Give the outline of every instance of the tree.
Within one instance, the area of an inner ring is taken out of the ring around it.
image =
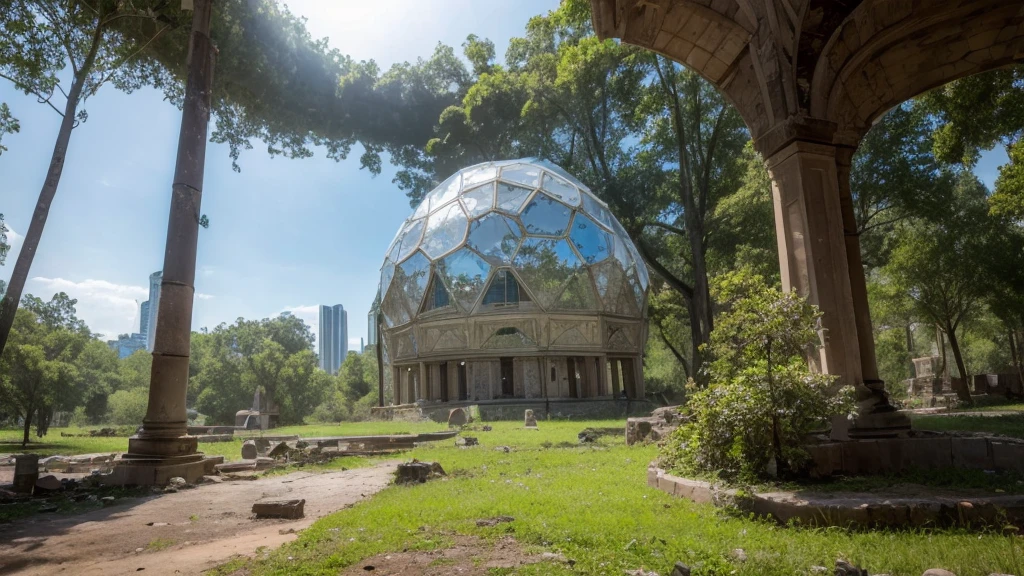
[[[896,245],[885,271],[900,292],[909,294],[919,315],[938,325],[948,338],[960,377],[966,380],[969,376],[965,366],[957,332],[962,329],[964,321],[977,311],[986,289],[983,283],[978,281],[983,271],[981,264],[984,254],[991,248],[992,226],[987,214],[986,189],[972,174],[964,173],[958,182],[955,202],[948,207],[949,215],[940,222],[914,221],[905,223],[897,231]],[[966,383],[956,391],[963,402],[972,403]]]
[[[765,476],[790,475],[800,470],[808,455],[802,448],[806,435],[827,425],[829,418],[850,409],[849,395],[831,394],[834,376],[812,372],[804,359],[808,349],[821,345],[815,327],[821,312],[794,293],[783,291],[746,270],[718,276],[714,285],[714,298],[723,305],[706,349],[708,386],[692,395],[687,404],[692,413],[690,424],[682,426],[671,436],[663,452],[663,458],[669,466],[692,472],[751,480]]]
[[[350,406],[357,401],[368,394],[373,389],[369,380],[367,379],[363,363],[363,354],[353,353],[349,353],[341,365],[338,376],[339,384],[339,388],[346,398]]]

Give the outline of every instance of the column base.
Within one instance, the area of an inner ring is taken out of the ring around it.
[[[159,486],[168,484],[171,478],[180,477],[190,484],[196,482],[201,476],[213,474],[217,464],[223,463],[223,456],[205,457],[201,452],[184,457],[178,458],[159,458],[135,456],[127,454],[117,463],[110,474],[102,476],[101,483],[105,485],[138,485],[142,486],[155,485]]]
[[[911,423],[909,418],[906,414],[899,411],[890,403],[888,394],[885,390],[883,381],[877,380],[865,380],[862,387],[858,387],[858,415],[850,424],[847,434],[850,439],[890,438],[906,435],[911,429]]]

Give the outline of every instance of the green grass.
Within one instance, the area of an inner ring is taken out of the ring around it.
[[[1003,493],[1008,494],[1024,494],[1024,475],[1010,471],[991,474],[982,470],[956,469],[942,470],[914,470],[892,475],[836,477],[832,479],[819,481],[786,482],[773,485],[767,485],[756,487],[761,491],[781,489],[786,490],[801,490],[813,492],[885,492],[902,485],[923,486],[946,490],[967,489],[986,492],[993,496]]]
[[[1024,413],[1008,415],[988,416],[958,415],[954,416],[911,415],[913,427],[918,430],[941,431],[959,431],[982,432],[1020,438],[1024,438]]]
[[[623,422],[540,422],[540,431],[524,431],[518,423],[493,423],[493,432],[471,432],[482,445],[461,450],[447,441],[415,449],[409,456],[441,462],[449,477],[410,487],[394,486],[352,508],[325,517],[300,534],[298,540],[244,565],[236,562],[218,573],[242,569],[251,574],[336,574],[343,568],[375,554],[403,550],[431,550],[448,546],[456,533],[492,539],[510,533],[530,551],[547,550],[560,552],[577,562],[574,567],[546,563],[512,569],[510,574],[618,574],[642,567],[667,575],[677,559],[691,565],[695,576],[724,575],[792,576],[806,574],[811,565],[832,567],[837,558],[847,559],[873,572],[898,576],[918,576],[927,568],[944,567],[962,576],[1024,573],[1024,539],[991,533],[927,530],[895,532],[784,528],[771,523],[731,516],[716,508],[676,499],[646,486],[646,466],[656,456],[656,447],[625,447],[621,436],[604,436],[594,445],[577,446],[576,434],[586,427],[622,426]],[[502,515],[514,516],[515,522],[477,528],[475,520]],[[737,547],[746,550],[747,563],[733,563],[728,553]],[[511,454],[494,450],[499,444],[513,447]]]

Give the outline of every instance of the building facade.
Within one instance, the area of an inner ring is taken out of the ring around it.
[[[377,344],[378,335],[377,334],[377,316],[379,312],[379,302],[375,300],[368,314],[367,321],[367,334],[366,345],[373,346]]]
[[[140,320],[140,326],[145,322],[145,328],[139,330],[146,336],[146,347],[147,351],[152,352],[154,348],[158,313],[161,290],[162,278],[162,271],[158,271],[151,274],[149,278],[149,302],[143,303],[144,315],[144,319]]]
[[[319,359],[321,369],[333,375],[337,373],[348,351],[347,320],[347,313],[342,304],[331,306],[321,305],[319,309]]]
[[[385,255],[378,296],[382,321],[380,334],[382,375],[394,392],[380,403],[493,403],[551,399],[643,399],[642,356],[646,339],[648,272],[626,232],[604,204],[576,179],[554,164],[533,160],[485,163],[462,170],[433,190],[402,226]]]
[[[107,341],[108,346],[113,350],[117,352],[120,359],[126,358],[139,350],[146,350],[146,337],[141,333],[133,333],[129,335],[122,335],[116,340],[111,340]]]

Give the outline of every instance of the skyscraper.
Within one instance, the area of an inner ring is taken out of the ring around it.
[[[347,313],[342,304],[331,306],[321,305],[319,309],[319,360],[321,369],[333,375],[337,373],[348,351],[347,322]]]
[[[146,307],[148,320],[145,319],[146,329],[141,331],[146,335],[147,351],[153,352],[155,340],[158,310],[161,290],[162,276],[162,271],[157,271],[150,275],[149,284],[149,299]]]
[[[379,303],[375,300],[368,314],[368,327],[366,345],[372,346],[377,344],[377,316],[379,309]]]
[[[139,332],[142,336],[143,342],[148,346],[149,322],[150,318],[149,314],[150,304],[148,300],[141,303],[140,308],[140,327]]]

